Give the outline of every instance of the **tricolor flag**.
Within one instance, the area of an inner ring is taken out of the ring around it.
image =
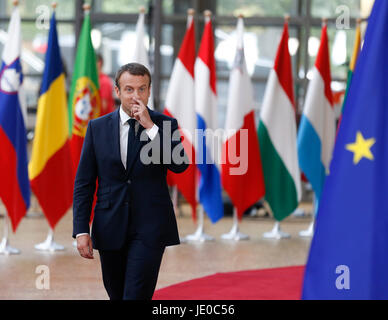
[[[264,182],[258,137],[255,124],[253,90],[250,78],[248,74],[245,60],[243,39],[244,29],[243,20],[240,16],[237,23],[237,47],[234,64],[233,68],[230,75],[225,132],[227,136],[222,148],[222,182],[224,187],[237,211],[238,218],[241,219],[245,211],[263,197],[265,192]]]
[[[65,79],[58,42],[55,13],[53,13],[50,24],[50,28],[48,42],[48,46],[45,59],[45,66],[37,111],[37,118],[31,160],[29,164],[29,171],[31,187],[38,200],[43,211],[52,229],[54,229],[57,223],[64,215],[70,207],[72,203],[73,187],[73,180],[71,156],[68,132],[69,128],[67,112],[66,89]]]
[[[375,300],[380,299],[388,300],[388,204],[387,200],[388,178],[388,154],[387,150],[388,134],[388,95],[387,91],[388,49],[387,35],[388,31],[388,0],[376,0],[368,21],[364,44],[359,57],[348,93],[341,125],[338,133],[329,174],[326,180],[322,194],[316,222],[316,226],[305,271],[303,291],[303,299]]]
[[[360,21],[357,22],[355,41],[352,56],[349,67],[347,81],[347,85],[341,113],[338,123],[337,130],[338,131],[342,118],[343,111],[346,101],[348,93],[352,80],[355,67],[359,54],[361,50],[361,34]]]
[[[197,172],[195,164],[195,152],[194,148],[195,130],[197,126],[197,120],[195,110],[195,102],[194,97],[195,93],[194,82],[195,46],[195,33],[193,15],[188,15],[188,27],[172,72],[166,97],[166,103],[164,113],[172,117],[176,118],[180,126],[181,134],[184,138],[182,142],[190,161],[189,166],[184,173],[178,174],[168,171],[169,182],[175,184],[192,208],[192,218],[196,218],[197,195],[196,176]]]
[[[99,94],[99,89],[98,74],[95,54],[91,39],[91,30],[90,13],[86,11],[84,20],[78,44],[76,58],[69,97],[68,105],[69,119],[69,127],[71,139],[70,144],[72,156],[73,168],[73,175],[75,176],[77,169],[83,143],[89,120],[96,118],[100,115],[101,109],[101,102]]]
[[[136,62],[142,64],[148,68],[151,72],[148,54],[145,44],[146,39],[145,34],[146,36],[145,29],[145,9],[141,8],[136,26],[136,39],[133,52],[128,62],[126,63],[132,62]],[[154,109],[153,103],[153,99],[152,86],[151,88],[151,94],[148,103],[148,108]]]
[[[24,216],[29,207],[30,201],[30,187],[28,175],[27,142],[25,125],[20,103],[19,98],[19,91],[22,84],[23,78],[20,60],[21,48],[21,23],[19,9],[16,5],[12,12],[8,30],[8,37],[3,50],[0,72],[0,196],[7,210],[12,226],[13,231],[15,232],[21,220]]]
[[[288,46],[288,24],[286,21],[281,40],[278,48],[274,68],[270,73],[261,110],[259,127],[258,131],[265,183],[265,198],[271,208],[276,220],[280,221],[293,212],[298,205],[301,198],[301,187],[299,166],[298,162],[296,138],[297,137],[296,118],[291,59]]]
[[[199,130],[196,153],[196,160],[197,166],[200,172],[199,189],[199,200],[210,219],[214,223],[223,217],[223,210],[222,191],[220,174],[220,170],[218,166],[219,156],[219,149],[217,145],[213,140],[206,136],[206,130],[210,131],[211,137],[217,127],[217,104],[216,81],[216,67],[214,55],[214,41],[210,14],[206,14],[205,25],[197,58],[195,64],[195,101],[197,117],[197,127]]]
[[[303,172],[312,186],[318,204],[326,176],[329,172],[329,167],[332,156],[335,138],[335,115],[333,107],[333,99],[331,87],[330,62],[329,57],[329,49],[327,31],[327,26],[325,23],[322,30],[320,47],[312,73],[312,78],[309,84],[305,100],[305,104],[298,132],[298,154],[300,167]]]

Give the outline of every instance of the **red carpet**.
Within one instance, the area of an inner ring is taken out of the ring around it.
[[[218,273],[213,275],[187,281],[157,290],[154,295],[153,300],[299,300],[301,296],[301,292],[304,270],[304,266],[289,267],[244,271],[225,273]]]

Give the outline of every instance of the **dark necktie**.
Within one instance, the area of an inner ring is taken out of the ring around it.
[[[129,161],[131,152],[131,148],[132,150],[135,142],[135,126],[136,120],[132,118],[127,121],[129,125],[128,135],[127,154],[127,171],[128,169]]]

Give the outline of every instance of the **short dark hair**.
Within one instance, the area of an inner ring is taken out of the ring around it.
[[[97,60],[98,63],[100,60],[103,65],[103,57],[101,53],[98,53],[96,54]]]
[[[119,81],[119,80],[121,76],[124,72],[128,72],[132,75],[141,76],[145,76],[146,74],[149,78],[149,87],[151,84],[151,76],[150,72],[144,65],[137,63],[129,63],[120,67],[116,74],[115,79],[115,84],[120,90]]]

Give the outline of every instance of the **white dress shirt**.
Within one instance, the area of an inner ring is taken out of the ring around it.
[[[129,130],[129,124],[127,121],[132,118],[122,109],[121,105],[119,111],[120,121],[119,125],[120,131],[120,152],[121,160],[125,169],[126,169],[127,161],[128,134]],[[146,132],[149,138],[152,140],[156,137],[157,134],[159,129],[157,125],[155,123],[152,128],[146,129]],[[87,234],[89,233],[80,233],[76,235],[76,237]],[[139,124],[137,121],[136,123],[137,127]],[[135,133],[136,131],[139,128],[135,128]]]
[[[128,139],[129,124],[127,121],[132,118],[122,109],[122,106],[120,106],[119,114],[120,116],[120,153],[122,162],[126,170],[127,153]],[[149,138],[152,140],[155,138],[158,132],[158,127],[155,123],[150,129],[146,129],[146,132]],[[139,128],[135,128],[135,133],[136,131]],[[140,124],[136,123],[137,127]]]

